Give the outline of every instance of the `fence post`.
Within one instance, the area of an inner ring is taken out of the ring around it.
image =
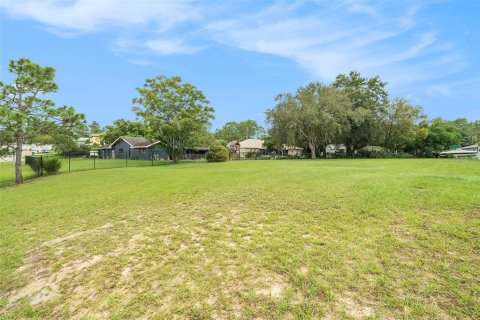
[[[69,153],[68,158],[69,170],[69,174],[71,171],[71,156]]]
[[[151,163],[153,167],[154,164],[154,155],[152,150],[151,159]]]
[[[126,152],[125,158],[125,162],[127,168],[128,165],[127,164],[128,154]]]
[[[43,156],[41,156],[40,159],[40,176],[43,176]]]
[[[94,162],[93,160],[94,164],[94,168],[93,168],[95,171],[96,167],[95,162],[96,158],[94,155],[93,158]]]

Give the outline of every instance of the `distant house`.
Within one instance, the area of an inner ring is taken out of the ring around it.
[[[187,148],[185,151],[185,159],[190,160],[205,159],[206,157],[207,152],[208,154],[209,148],[207,147],[199,147],[197,148]]]
[[[89,138],[87,137],[81,137],[77,139],[76,142],[77,145],[85,145],[89,143]]]
[[[249,152],[257,152],[263,155],[266,155],[266,148],[264,145],[264,140],[258,139],[247,139],[239,142],[240,148],[240,154],[245,154]]]
[[[480,160],[480,151],[479,147],[477,144],[473,145],[458,148],[451,150],[447,150],[439,153],[439,157],[443,157],[464,158],[472,158],[476,157]]]
[[[103,145],[96,148],[92,149],[93,154],[98,153],[95,155],[102,159],[107,159],[112,158],[112,148],[109,146],[111,145]]]
[[[143,137],[139,137],[121,136],[109,145],[100,146],[94,149],[95,155],[96,156],[101,159],[106,159],[110,158],[119,159],[149,160],[168,160],[169,158],[166,148],[158,141],[150,141]],[[209,149],[205,147],[200,147],[196,148],[186,148],[183,158],[193,160],[204,159]]]
[[[264,140],[258,139],[245,139],[247,140],[239,141],[235,140],[228,143],[227,147],[229,150],[231,160],[232,159],[236,159],[249,157],[249,154],[255,153],[259,156],[267,156],[267,149],[264,144]],[[282,155],[289,156],[300,156],[303,152],[303,148],[284,144],[280,151]]]
[[[227,148],[229,152],[229,155],[230,159],[235,160],[239,159],[240,157],[240,142],[237,140],[233,140],[227,144]]]
[[[326,146],[326,151],[327,155],[329,154],[342,153],[346,153],[346,147],[344,144],[340,144],[336,145],[334,144],[330,144]]]
[[[94,133],[96,134],[91,134],[89,137],[88,143],[91,145],[100,145],[101,135],[102,134]]]
[[[95,149],[98,150],[98,157],[102,159],[110,158],[121,159],[130,158],[128,159],[149,160],[153,159],[164,160],[168,160],[168,155],[165,148],[158,142],[152,142],[142,137],[137,137],[121,136],[109,145],[101,146]]]
[[[281,150],[283,155],[298,157],[302,155],[303,153],[303,148],[295,146],[289,145],[284,144],[283,146],[282,144],[282,148]]]
[[[232,141],[227,144],[227,149],[229,150],[230,158],[232,159],[249,158],[253,154],[263,156],[267,155],[266,148],[264,145],[264,140],[258,139],[245,139],[247,140],[240,141],[236,140]]]
[[[22,147],[22,157],[36,155],[44,153],[48,153],[53,149],[53,145],[45,145],[27,144],[23,144]],[[10,152],[7,154],[0,157],[0,162],[9,161],[15,161],[15,155],[14,150],[16,147],[15,143],[14,145],[13,145],[9,147],[3,147],[0,149],[8,149]]]

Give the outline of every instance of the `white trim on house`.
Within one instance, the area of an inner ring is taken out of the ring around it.
[[[162,142],[159,141],[155,141],[157,142],[154,142],[146,146],[141,146],[131,147],[134,148],[147,148],[158,144]]]
[[[109,145],[110,147],[116,143],[119,139],[121,139],[132,147],[134,146],[127,141],[121,136],[119,137],[113,142]]]
[[[454,158],[463,157],[475,157],[475,156],[480,159],[480,150],[478,146],[479,145],[471,145],[451,150],[443,151],[439,153],[439,156],[453,156]]]

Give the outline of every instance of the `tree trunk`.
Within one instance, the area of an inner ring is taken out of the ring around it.
[[[322,156],[323,158],[327,158],[326,147],[326,145],[322,145],[321,150]]]
[[[346,144],[346,153],[348,157],[352,157],[353,155],[353,149],[351,145],[352,144]]]
[[[174,163],[178,163],[179,161],[179,151],[175,149],[172,152],[172,159]]]
[[[23,139],[23,130],[22,132],[21,130],[17,132],[16,136],[16,140],[15,161],[15,184],[19,184],[23,183],[22,168],[22,159]]]
[[[316,151],[315,144],[309,144],[309,147],[311,151],[311,159],[316,159]]]

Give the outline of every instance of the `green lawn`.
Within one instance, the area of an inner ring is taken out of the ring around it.
[[[355,319],[366,318],[389,319],[479,319],[480,312],[480,161],[439,159],[423,160],[300,160],[234,161],[211,164],[204,163],[85,171],[35,179],[23,185],[0,188],[0,318],[88,319],[95,318],[132,319],[144,318],[163,319]]]
[[[0,162],[0,187],[4,187],[5,186],[14,184],[15,178],[15,168],[13,163],[11,162]],[[29,180],[36,177],[35,173],[31,170],[29,166],[23,165],[22,167],[24,180]]]
[[[58,157],[62,164],[59,172],[60,174],[65,173],[89,170],[93,170],[130,167],[147,166],[157,166],[170,165],[171,161],[155,160],[154,162],[142,160],[128,160],[127,162],[123,159],[99,159],[89,158],[77,157],[69,159],[64,157]],[[13,185],[15,180],[15,170],[14,165],[10,162],[2,162],[0,165],[0,187],[3,187]],[[23,165],[23,174],[24,180],[30,180],[37,177],[37,176],[28,165]],[[193,163],[202,162],[205,160],[199,160],[195,161],[191,160],[186,160],[181,163]]]

